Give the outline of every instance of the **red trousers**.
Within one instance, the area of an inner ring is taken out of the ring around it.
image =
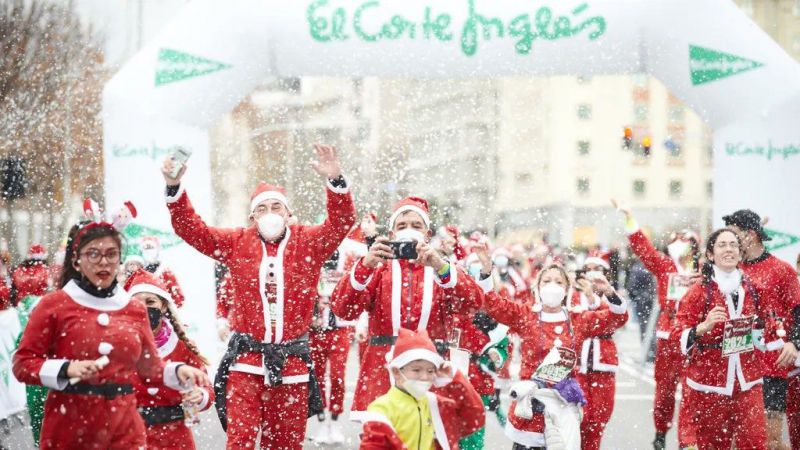
[[[581,450],[599,450],[601,441],[606,425],[610,419],[614,407],[615,385],[615,372],[590,372],[586,374],[578,374],[576,378],[583,391],[587,401],[581,426]]]
[[[695,409],[695,426],[698,448],[705,450],[730,450],[735,435],[736,450],[767,450],[766,421],[762,389],[759,385],[747,391],[741,392],[738,381],[736,380],[732,396],[696,391],[691,393],[692,404]]]
[[[262,431],[260,444],[261,450],[301,450],[305,435],[308,411],[308,383],[285,384],[277,386],[265,385],[264,376],[231,371],[227,389],[227,411],[228,415],[227,450],[253,448],[259,431]]]
[[[180,420],[167,423],[154,425],[147,427],[147,450],[195,450],[195,444],[191,430]]]
[[[118,450],[144,448],[146,437],[144,423],[136,408],[136,398],[132,394],[109,399],[99,396],[67,394],[51,390],[44,405],[44,417],[40,437],[40,450],[76,450],[91,449]]]
[[[787,403],[786,408],[786,412],[791,448],[796,449],[800,449],[800,376],[788,377],[788,385],[786,399]]]
[[[683,356],[680,351],[679,343],[664,339],[657,339],[654,373],[655,383],[655,393],[653,417],[656,432],[666,433],[671,426],[674,414],[677,386],[680,379],[683,365]]]
[[[337,415],[343,412],[345,389],[345,372],[347,359],[353,332],[350,327],[318,333],[312,332],[310,338],[311,357],[313,362],[316,376],[320,387],[322,399],[326,409],[332,413]],[[325,373],[328,372],[330,389],[327,396],[325,390],[326,382]]]

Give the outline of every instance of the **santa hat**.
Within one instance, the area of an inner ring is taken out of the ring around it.
[[[152,274],[142,269],[140,269],[131,276],[126,282],[124,287],[128,294],[132,296],[139,293],[149,293],[154,294],[166,300],[174,305],[174,301],[172,297],[168,292],[166,287],[163,282]]]
[[[137,217],[137,211],[133,203],[129,201],[124,202],[121,208],[109,219],[104,219],[102,211],[96,201],[90,198],[86,198],[83,203],[83,212],[85,220],[78,224],[78,230],[74,237],[68,241],[67,245],[72,247],[73,251],[77,251],[81,241],[86,232],[94,228],[100,227],[111,228],[121,233],[133,219]]]
[[[47,252],[45,248],[41,243],[35,243],[31,245],[28,251],[27,256],[28,259],[33,259],[44,260],[47,256]]]
[[[160,239],[156,236],[145,236],[141,238],[141,246],[145,246],[146,243],[149,248],[153,248],[159,250],[160,250],[161,246]]]
[[[400,369],[410,363],[417,360],[424,360],[432,363],[438,368],[444,363],[444,359],[439,355],[433,343],[429,337],[427,331],[423,330],[416,332],[406,329],[400,328],[396,342],[393,351],[387,354],[387,360],[390,358],[387,368],[396,368]]]
[[[418,197],[407,197],[394,204],[393,212],[389,220],[389,225],[390,229],[393,229],[396,219],[402,214],[408,211],[412,211],[420,215],[427,227],[430,227],[429,206],[427,201]]]
[[[610,270],[610,252],[603,252],[595,251],[589,253],[586,259],[584,260],[583,265],[584,266],[591,264],[602,267],[606,270]]]
[[[250,209],[251,213],[255,211],[256,207],[261,203],[267,200],[276,200],[280,202],[289,210],[289,204],[286,191],[283,187],[269,184],[265,182],[260,182],[256,187],[251,196]]]

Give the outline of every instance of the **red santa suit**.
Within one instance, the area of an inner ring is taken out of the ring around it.
[[[557,313],[542,312],[540,304],[528,305],[520,304],[491,292],[485,297],[484,308],[488,314],[520,335],[522,362],[519,380],[531,380],[536,370],[552,348],[557,346],[564,347],[580,352],[579,344],[594,337],[601,337],[611,334],[625,323],[628,317],[626,306],[623,301],[620,305],[609,304],[608,308],[591,311],[582,311],[579,307],[570,312],[565,309]],[[545,421],[542,412],[534,413],[531,419],[522,418],[514,414],[517,401],[513,401],[509,409],[509,418],[504,432],[513,442],[530,447],[545,447]]]
[[[345,388],[345,373],[348,353],[353,336],[353,329],[355,322],[342,320],[333,314],[329,306],[317,308],[315,319],[319,320],[320,325],[312,327],[310,336],[311,358],[314,363],[314,368],[322,393],[323,406],[336,417],[343,412]],[[335,284],[329,284],[321,280],[319,295],[329,299]],[[329,396],[325,394],[326,378],[326,372],[329,373]]]
[[[617,348],[613,338],[614,329],[611,333],[599,335],[594,334],[594,328],[606,328],[603,316],[598,316],[590,312],[609,309],[610,305],[604,297],[600,297],[594,302],[590,302],[585,294],[577,292],[575,297],[579,303],[581,310],[587,311],[588,326],[592,332],[592,336],[582,340],[578,346],[579,362],[580,366],[576,377],[583,391],[587,401],[581,425],[581,449],[586,450],[599,450],[601,441],[606,425],[609,421],[614,408],[615,385],[616,381],[615,377],[619,364]],[[620,328],[627,320],[627,311],[625,322],[619,323]]]
[[[44,296],[33,310],[13,361],[13,375],[23,383],[41,385],[51,388],[46,401],[40,441],[41,449],[122,449],[145,448],[145,426],[137,411],[133,385],[140,377],[147,380],[158,380],[175,390],[181,387],[176,374],[178,362],[164,363],[158,356],[145,307],[142,303],[132,300],[121,287],[117,287],[112,297],[105,298],[97,297],[82,289],[73,279],[62,289]],[[106,354],[110,362],[94,378],[72,385],[68,379],[58,376],[66,362],[73,360],[95,360]]]
[[[30,295],[37,296],[42,296],[48,291],[50,284],[49,271],[45,261],[46,256],[46,252],[44,248],[41,244],[33,244],[28,252],[26,261],[12,272],[12,282],[16,290],[16,299],[19,301]]]
[[[11,307],[11,298],[10,300],[11,293],[11,289],[8,283],[4,277],[0,277],[0,312]]]
[[[666,433],[671,426],[674,414],[677,386],[682,377],[682,370],[684,363],[678,342],[668,340],[680,300],[668,300],[669,280],[671,275],[688,272],[667,255],[655,249],[643,232],[636,226],[627,229],[629,242],[633,252],[642,262],[648,271],[653,274],[657,282],[657,292],[660,309],[656,330],[657,337],[654,376],[656,385],[653,414],[655,428],[657,433]],[[694,434],[691,430],[691,421],[686,412],[683,405],[679,412],[679,439],[681,446],[695,443]]]
[[[763,398],[761,386],[764,369],[761,351],[756,349],[723,357],[722,347],[724,324],[718,323],[712,329],[701,336],[694,336],[694,328],[704,321],[709,311],[716,306],[724,306],[730,319],[757,315],[759,309],[755,291],[740,283],[730,294],[723,294],[715,281],[711,280],[706,284],[692,286],[682,299],[671,337],[680,343],[681,352],[689,357],[686,372],[686,385],[693,391],[691,395],[695,431],[699,448],[730,448],[735,435],[736,449],[766,449],[766,427]]]
[[[369,269],[359,260],[350,273],[340,280],[332,296],[331,308],[336,315],[346,320],[356,320],[363,311],[369,312],[369,344],[362,358],[358,382],[350,417],[359,421],[368,404],[391,388],[388,374],[383,368],[386,354],[393,345],[400,328],[422,331],[427,330],[432,339],[444,342],[447,337],[446,325],[450,316],[457,313],[468,313],[479,308],[482,300],[482,290],[471,277],[454,265],[450,265],[448,273],[443,276],[436,274],[433,269],[407,260],[391,260],[375,269]],[[427,201],[412,197],[397,202],[390,223],[402,212],[410,210],[419,213],[425,222],[429,223]]]
[[[796,367],[792,369],[788,375],[787,401],[786,412],[791,448],[800,448],[800,356],[795,363]]]
[[[215,383],[218,389],[225,389],[228,394],[217,392],[216,399],[220,419],[227,428],[227,444],[230,449],[253,445],[259,429],[263,428],[262,447],[300,449],[305,435],[306,419],[309,412],[309,392],[316,393],[315,377],[309,377],[311,363],[309,354],[307,336],[317,295],[317,283],[322,264],[337,247],[355,222],[355,209],[348,187],[336,187],[328,180],[327,191],[327,219],[322,224],[314,226],[292,225],[286,227],[282,238],[277,242],[267,242],[262,239],[256,225],[245,228],[225,229],[207,226],[195,212],[182,186],[174,196],[168,196],[167,201],[175,232],[198,251],[221,262],[229,268],[235,297],[229,315],[232,336]],[[263,201],[273,199],[288,205],[284,189],[261,183],[251,197],[251,211]],[[229,376],[225,366],[232,363]],[[311,409],[322,408],[318,403]]]
[[[395,387],[369,405],[369,410],[363,414],[363,431],[359,449],[364,450],[395,450],[418,449],[419,441],[433,433],[433,448],[440,450],[458,449],[459,440],[482,428],[485,420],[483,404],[479,395],[460,371],[454,371],[453,378],[439,378],[434,381],[436,392],[429,392],[417,401],[407,392]],[[426,360],[439,367],[444,362],[425,331],[417,333],[401,328],[392,359],[388,364],[389,368],[395,367],[399,369],[416,360]]]
[[[165,386],[161,380],[149,380],[136,379],[134,385],[139,411],[145,421],[147,436],[147,449],[152,450],[194,450],[195,444],[191,430],[184,423],[181,393]],[[155,337],[159,357],[166,362],[181,361],[193,367],[206,370],[204,363],[180,338],[168,320],[163,320],[161,332]],[[152,293],[175,305],[163,282],[150,274],[142,270],[131,276],[125,287],[131,297],[139,293]],[[209,386],[202,387],[203,399],[197,407],[199,412],[209,408],[214,398],[213,388]],[[166,338],[163,342],[159,341],[163,334]]]

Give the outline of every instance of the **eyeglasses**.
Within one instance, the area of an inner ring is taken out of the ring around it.
[[[114,264],[119,262],[121,257],[120,251],[116,249],[112,249],[104,253],[98,250],[94,249],[90,249],[85,252],[81,253],[80,256],[87,259],[91,263],[96,264],[100,262],[102,258],[105,258],[107,262]]]
[[[740,244],[737,242],[717,242],[719,243],[715,243],[714,247],[717,248],[721,249],[730,248],[736,250],[740,249]]]

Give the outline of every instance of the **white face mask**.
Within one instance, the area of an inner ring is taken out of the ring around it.
[[[257,219],[257,224],[259,231],[264,238],[268,240],[273,239],[281,235],[285,228],[285,218],[281,215],[273,213],[267,213]]]
[[[668,245],[667,248],[670,257],[674,259],[678,259],[685,256],[690,247],[690,244],[682,240],[676,240],[676,241]]]
[[[566,295],[566,289],[557,283],[549,282],[551,283],[544,284],[539,291],[539,295],[542,302],[545,306],[552,307],[560,306]]]
[[[425,242],[425,235],[422,233],[414,229],[408,228],[401,230],[394,233],[396,241],[410,241]]]
[[[430,381],[414,380],[409,380],[401,371],[400,373],[404,381],[403,382],[402,388],[406,391],[416,399],[418,400],[425,396],[432,386],[434,382]]]
[[[507,268],[509,264],[509,260],[507,256],[502,255],[498,256],[494,259],[494,264],[499,268]]]
[[[585,273],[585,278],[590,281],[592,281],[596,279],[602,279],[604,276],[602,271],[589,271]]]
[[[153,264],[158,262],[159,258],[159,253],[157,249],[153,248],[146,248],[142,250],[142,257],[147,264]]]

